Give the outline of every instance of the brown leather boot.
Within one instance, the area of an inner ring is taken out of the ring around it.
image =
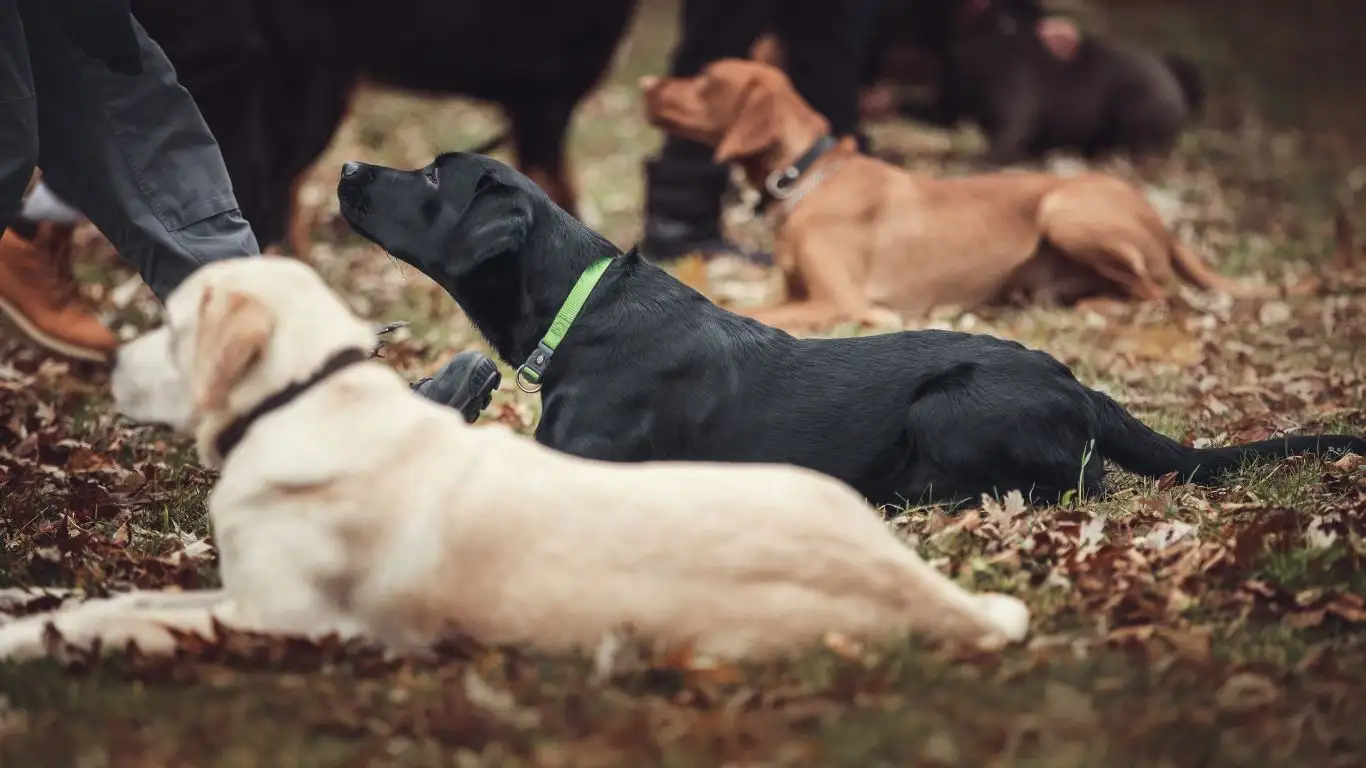
[[[118,339],[98,319],[80,292],[72,272],[71,251],[73,227],[50,223],[13,222],[0,239],[0,313],[31,341],[49,352],[66,357],[98,362],[107,361],[118,345]]]

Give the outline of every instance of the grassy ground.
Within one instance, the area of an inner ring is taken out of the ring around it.
[[[0,765],[850,765],[1360,765],[1366,762],[1366,568],[1366,465],[1352,457],[1330,463],[1308,458],[1249,468],[1222,488],[1202,490],[1116,474],[1106,499],[1073,498],[1062,508],[1030,508],[1011,496],[961,516],[934,509],[891,510],[889,524],[965,586],[1004,590],[1027,599],[1037,618],[1029,645],[994,655],[904,641],[860,648],[834,639],[795,664],[687,670],[626,640],[591,659],[553,659],[465,644],[422,663],[388,662],[364,648],[292,644],[234,635],[191,644],[171,663],[132,656],[102,663],[68,652],[56,661],[0,667]],[[1280,300],[1232,306],[1199,299],[1091,313],[1039,309],[943,313],[922,324],[1005,335],[1052,352],[1171,436],[1221,443],[1293,431],[1366,431],[1366,280],[1328,268],[1345,254],[1330,218],[1353,170],[1351,147],[1265,121],[1254,97],[1230,86],[1174,159],[1146,180],[1165,214],[1222,269],[1301,289]],[[0,342],[0,587],[59,586],[86,590],[215,584],[214,551],[203,504],[214,477],[198,469],[187,443],[116,422],[101,372],[41,360],[19,346]],[[307,190],[322,213],[311,260],[368,317],[411,321],[385,355],[410,377],[432,370],[452,351],[480,343],[451,301],[425,279],[343,232],[330,193],[340,160],[356,158],[417,166],[437,151],[472,144],[496,129],[498,115],[478,105],[371,92],[363,99]],[[659,140],[642,122],[631,84],[640,73],[660,70],[672,31],[671,9],[647,7],[609,83],[583,107],[571,141],[589,222],[623,246],[640,233],[640,160]],[[85,262],[91,289],[120,331],[131,334],[155,321],[151,298],[92,241]],[[975,138],[895,125],[876,129],[880,145],[918,166],[957,173]],[[1207,19],[1164,15],[1160,23],[1126,7],[1086,17],[1100,27],[1145,18],[1216,72],[1238,72]],[[538,405],[507,383],[487,415],[530,432]],[[0,612],[22,613],[53,603],[0,593]],[[755,225],[738,216],[736,231],[762,241]],[[1361,227],[1366,204],[1346,208]]]

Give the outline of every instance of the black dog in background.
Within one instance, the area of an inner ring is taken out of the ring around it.
[[[1196,482],[1208,481],[1252,458],[1273,458],[1325,449],[1366,453],[1366,440],[1344,436],[1291,437],[1223,448],[1194,449],[1155,433],[1106,395],[1079,384],[1066,366],[1047,354],[989,336],[937,331],[909,332],[843,339],[802,339],[724,310],[632,252],[622,255],[615,246],[554,205],[530,180],[504,164],[479,155],[452,152],[416,172],[354,163],[345,165],[338,191],[342,214],[356,231],[438,282],[460,305],[503,360],[514,366],[531,357],[582,273],[599,260],[612,259],[544,370],[538,442],[574,455],[612,461],[694,460],[790,463],[841,478],[876,504],[929,501],[974,502],[983,494],[1020,489],[1039,501],[1055,501],[1069,490],[1100,493],[1106,459],[1151,478],[1173,471]]]
[[[574,108],[607,71],[638,0],[388,0],[131,0],[133,13],[165,51],[220,144],[239,204],[262,246],[281,242],[287,235],[296,181],[326,148],[346,112],[353,89],[361,78],[416,91],[473,97],[499,104],[508,116],[510,138],[520,166],[544,185],[561,205],[573,211],[575,194],[563,147]]]
[[[1050,150],[1071,149],[1091,158],[1116,151],[1140,155],[1163,155],[1172,149],[1186,124],[1200,113],[1205,98],[1202,81],[1194,65],[1178,55],[1159,56],[1140,47],[1085,34],[1071,59],[1061,61],[1036,34],[1036,26],[1045,16],[1040,0],[886,0],[865,72],[865,87],[884,79],[895,83],[913,76],[911,61],[930,66],[935,94],[928,102],[898,101],[902,116],[949,128],[966,119],[978,125],[989,139],[988,164],[999,165],[1041,157]]]

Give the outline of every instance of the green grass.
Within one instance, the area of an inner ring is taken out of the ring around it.
[[[919,507],[889,512],[889,525],[959,584],[1020,595],[1036,615],[1030,644],[994,654],[896,639],[858,649],[817,649],[793,663],[681,674],[629,642],[603,675],[589,661],[462,645],[426,662],[385,662],[366,649],[308,646],[233,636],[189,650],[171,663],[129,656],[94,665],[81,657],[0,667],[0,765],[271,765],[1066,766],[1359,765],[1366,761],[1366,616],[1352,612],[1366,594],[1366,468],[1300,459],[1251,465],[1219,487],[1200,489],[1112,473],[1107,494],[1000,520],[979,512]],[[1059,356],[1086,382],[1103,387],[1164,435],[1224,444],[1286,431],[1366,432],[1366,304],[1360,279],[1333,278],[1325,292],[1290,299],[1268,315],[1257,302],[1225,308],[1127,307],[1105,316],[1043,308],[940,313],[923,324],[1007,336]],[[210,537],[204,504],[214,476],[198,468],[188,442],[123,426],[113,414],[100,373],[46,363],[17,345],[0,344],[0,585],[76,586],[94,591],[131,586],[208,587],[218,583],[212,555],[173,565],[183,534]],[[1109,10],[1087,6],[1085,19],[1189,53],[1211,72],[1211,115],[1151,183],[1180,198],[1194,244],[1225,272],[1277,281],[1310,275],[1332,249],[1328,201],[1366,151],[1344,160],[1317,122],[1310,137],[1252,91],[1237,65],[1249,42],[1215,34],[1207,11],[1153,13],[1122,4]],[[308,193],[320,211],[311,263],[368,318],[407,321],[384,356],[410,379],[434,369],[453,351],[483,344],[444,292],[339,227],[330,193],[342,160],[361,159],[416,167],[437,152],[476,143],[497,131],[502,118],[485,105],[371,91],[318,165]],[[664,66],[677,14],[669,3],[646,3],[612,77],[583,106],[572,128],[571,153],[590,224],[624,247],[640,235],[643,160],[660,140],[642,121],[633,81]],[[908,153],[916,166],[960,174],[981,137],[891,124],[873,130],[879,146]],[[154,323],[158,309],[145,291],[116,306],[110,291],[131,275],[95,240],[84,247],[81,273],[111,322],[127,333]],[[486,417],[529,434],[540,402],[516,390],[507,369]],[[1322,118],[1340,86],[1329,78],[1300,94]],[[748,223],[740,236],[761,243],[766,236]],[[828,336],[870,332],[841,326]]]

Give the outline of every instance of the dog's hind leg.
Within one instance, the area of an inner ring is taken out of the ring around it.
[[[1030,367],[1043,363],[1043,368],[999,369],[965,361],[917,383],[904,428],[906,435],[942,437],[914,439],[915,461],[905,475],[901,495],[910,503],[930,502],[976,506],[984,495],[998,499],[1015,490],[1033,504],[1054,504],[1070,491],[1079,496],[1093,497],[1102,491],[1105,473],[1103,454],[1094,439],[1092,405],[1063,365],[1039,353]],[[1021,388],[1018,381],[1031,381],[1031,385]]]
[[[866,275],[866,246],[844,240],[844,227],[835,226],[818,231],[807,230],[805,237],[784,242],[774,252],[787,284],[799,286],[801,300],[771,306],[745,310],[741,313],[772,326],[785,329],[826,327],[844,321],[860,322],[875,328],[901,328],[901,318],[890,310],[875,306],[865,293],[863,285]]]
[[[519,169],[539,186],[560,208],[575,216],[579,215],[576,185],[568,168],[565,146],[569,126],[575,104],[557,101],[548,103],[517,104],[508,107],[512,134]]]
[[[903,584],[905,619],[913,631],[935,637],[977,641],[992,644],[1020,641],[1028,634],[1031,613],[1023,602],[1011,596],[995,593],[972,594],[912,553],[906,561],[910,579]]]
[[[257,233],[264,245],[283,239],[293,257],[306,259],[310,253],[315,219],[313,207],[304,204],[300,197],[313,164],[327,148],[340,124],[351,110],[361,88],[354,73],[308,67],[273,85],[268,92],[268,124],[265,128],[268,159],[267,180],[253,211],[243,211],[254,228],[262,227]]]
[[[1086,187],[1080,187],[1075,194],[1066,186],[1046,196],[1041,205],[1039,216],[1042,237],[1059,255],[1073,261],[1112,282],[1126,294],[1139,301],[1164,299],[1169,294],[1165,284],[1172,278],[1170,262],[1166,254],[1144,252],[1160,246],[1122,206],[1106,207],[1086,198],[1092,192]]]
[[[301,199],[304,186],[308,180],[306,170],[295,177],[289,187],[288,196],[289,200],[286,239],[291,256],[306,261],[311,251],[312,237],[315,221],[312,210],[304,205]]]

